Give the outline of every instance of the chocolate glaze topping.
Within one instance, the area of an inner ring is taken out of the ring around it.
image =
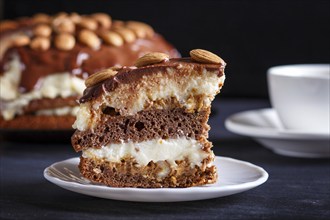
[[[62,51],[55,48],[51,48],[45,51],[39,51],[33,50],[27,46],[23,47],[15,48],[20,57],[23,67],[22,76],[20,86],[20,91],[25,92],[30,91],[37,85],[38,79],[53,73],[65,72],[69,72],[82,78],[86,78],[91,74],[102,69],[119,64],[125,66],[131,66],[138,57],[147,52],[154,51],[161,51],[170,54],[171,57],[178,57],[179,53],[159,35],[155,35],[152,39],[138,39],[134,42],[125,44],[120,47],[114,47],[103,44],[99,50],[94,50],[78,43],[71,51]],[[8,56],[4,55],[7,62],[8,60]],[[14,54],[13,50],[7,52],[13,54]],[[5,69],[3,65],[1,69]]]
[[[23,47],[17,48],[18,53],[24,66],[20,86],[21,91],[30,91],[37,85],[38,79],[53,73],[65,72],[69,72],[82,78],[86,78],[91,74],[105,68],[119,64],[125,66],[131,66],[138,57],[147,52],[152,51],[162,51],[168,53],[171,57],[175,57],[179,56],[177,51],[160,36],[156,35],[151,39],[138,39],[134,42],[125,44],[120,47],[114,47],[103,44],[99,50],[94,50],[78,43],[71,51],[62,51],[55,48],[51,48],[42,52],[33,50],[28,47]]]
[[[187,68],[192,68],[197,71],[201,71],[206,68],[209,71],[218,71],[218,76],[221,77],[224,73],[225,65],[219,64],[208,64],[198,63],[194,61],[189,58],[174,58],[160,63],[138,68],[133,68],[127,67],[120,69],[116,75],[110,78],[91,87],[86,88],[83,95],[78,102],[84,103],[92,100],[100,96],[104,90],[109,92],[115,89],[121,84],[128,84],[132,82],[137,81],[146,75],[156,74],[162,72],[167,73],[166,68],[176,68],[180,69]]]
[[[123,66],[129,66],[133,65],[136,59],[148,52],[161,52],[169,54],[172,57],[180,57],[178,51],[161,36],[156,33],[153,37],[139,38],[131,43],[126,43],[121,46],[112,46],[102,43],[99,49],[95,50],[77,41],[73,49],[67,51],[59,50],[53,45],[48,49],[44,51],[33,50],[28,46],[9,48],[4,54],[0,63],[0,77],[7,69],[7,64],[14,55],[18,55],[22,63],[22,74],[19,91],[23,93],[30,91],[36,87],[40,78],[55,73],[68,72],[81,78],[85,79],[91,74],[105,68],[119,64]],[[28,36],[35,25],[30,18],[18,20],[16,29],[0,32],[0,41],[7,37],[16,33],[26,33]]]

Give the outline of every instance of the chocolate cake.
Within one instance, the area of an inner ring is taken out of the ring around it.
[[[188,187],[212,183],[216,182],[217,176],[216,168],[213,164],[214,155],[211,149],[212,143],[207,140],[210,127],[207,123],[209,117],[212,101],[222,86],[225,78],[224,72],[225,64],[221,58],[208,51],[198,49],[190,51],[191,57],[183,58],[169,59],[168,55],[160,53],[150,53],[138,59],[134,67],[114,67],[100,72],[93,75],[86,80],[87,87],[79,101],[80,107],[73,127],[77,129],[71,139],[73,147],[77,152],[82,151],[79,168],[82,175],[93,182],[100,183],[114,187],[137,187],[148,188],[171,187]]]
[[[0,128],[27,129],[70,129],[75,118],[74,116],[78,108],[76,101],[81,95],[85,88],[84,81],[87,77],[98,71],[115,65],[128,66],[133,65],[135,60],[149,52],[162,52],[167,54],[171,57],[179,57],[179,53],[161,36],[154,32],[153,28],[147,24],[141,22],[112,20],[109,15],[102,13],[87,15],[80,15],[76,13],[60,13],[54,16],[43,14],[38,14],[34,16],[0,22],[0,111]]]

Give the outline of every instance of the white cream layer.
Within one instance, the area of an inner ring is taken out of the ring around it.
[[[202,145],[194,139],[178,138],[176,139],[157,139],[136,143],[130,142],[119,144],[113,144],[105,146],[99,149],[89,148],[83,151],[82,157],[87,158],[91,158],[100,159],[111,162],[120,162],[121,159],[134,158],[138,164],[138,165],[142,167],[147,165],[151,160],[155,163],[163,161],[167,161],[172,167],[176,167],[177,165],[175,161],[178,160],[178,161],[187,159],[190,163],[191,167],[197,166],[201,166],[201,162],[210,154],[202,150]]]
[[[207,71],[205,68],[201,74],[183,75],[179,77],[175,78],[176,70],[167,67],[167,74],[160,73],[149,76],[145,76],[132,92],[132,87],[128,84],[122,84],[115,90],[108,93],[102,98],[107,105],[112,107],[121,111],[125,109],[124,115],[133,115],[140,111],[145,109],[145,107],[148,103],[152,103],[158,100],[165,100],[169,98],[174,98],[187,109],[194,109],[196,102],[190,102],[189,97],[193,96],[204,95],[204,106],[209,106],[215,96],[219,91],[225,79],[225,75],[219,77],[213,72]],[[122,101],[124,100],[135,100],[129,103]]]
[[[30,92],[22,94],[18,92],[18,86],[21,76],[21,71],[19,58],[15,57],[12,61],[8,63],[8,71],[3,74],[0,78],[0,99],[5,101],[1,108],[1,113],[4,119],[8,120],[13,119],[16,114],[21,114],[24,107],[28,105],[30,101],[43,98],[53,98],[58,97],[65,98],[76,95],[82,95],[85,88],[84,80],[74,76],[71,74],[66,72],[64,73],[55,73],[47,76],[38,80],[38,89],[35,89]],[[68,110],[55,110],[52,112],[56,112],[60,114]],[[75,114],[78,111],[75,109],[70,110],[70,115],[73,110]],[[52,111],[48,111],[47,114],[48,114]]]
[[[60,116],[69,115],[76,116],[77,113],[79,109],[79,107],[77,106],[73,107],[65,107],[50,109],[44,110],[40,110],[36,112],[36,115],[40,115],[53,116],[51,115]]]

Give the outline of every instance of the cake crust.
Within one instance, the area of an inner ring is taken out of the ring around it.
[[[100,183],[114,187],[125,187],[148,188],[161,188],[165,187],[170,188],[179,188],[196,186],[214,183],[217,178],[216,166],[208,167],[205,165],[209,163],[210,157],[204,160],[201,167],[196,166],[192,168],[187,161],[177,161],[178,167],[174,170],[171,169],[166,162],[158,163],[151,162],[146,166],[142,168],[136,166],[136,163],[131,159],[122,160],[120,163],[116,163],[80,157],[79,169],[82,175],[86,178],[95,183]],[[159,177],[159,173],[165,171],[167,175],[163,178]]]
[[[43,115],[23,115],[21,116],[15,117],[15,118],[9,121],[2,118],[0,118],[0,128],[8,130],[13,129],[16,131],[21,130],[55,130],[53,131],[60,130],[72,130],[71,127],[75,120],[75,116],[69,115],[59,116],[53,115],[49,116]]]
[[[64,107],[73,107],[77,105],[77,101],[78,97],[76,96],[72,97],[64,98],[57,97],[53,99],[48,98],[44,98],[35,100],[33,100],[26,106],[23,109],[24,114],[27,114],[36,112],[40,110],[49,109],[59,108]]]

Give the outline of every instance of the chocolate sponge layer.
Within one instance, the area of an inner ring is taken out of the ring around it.
[[[110,143],[120,143],[124,141],[140,142],[152,139],[163,138],[163,139],[180,137],[184,136],[188,138],[199,139],[208,137],[209,126],[207,123],[210,112],[210,108],[205,109],[198,112],[188,113],[179,107],[174,109],[141,111],[133,116],[125,116],[117,115],[110,111],[104,113],[101,117],[101,123],[97,124],[92,130],[81,131],[77,130],[72,137],[71,140],[73,146],[76,151],[80,151],[87,148],[99,148]]]
[[[207,158],[202,161],[202,166],[191,167],[189,161],[177,161],[177,166],[175,171],[168,167],[168,175],[162,178],[159,178],[159,172],[163,170],[166,163],[164,161],[156,163],[152,161],[146,166],[142,167],[136,167],[134,160],[128,159],[117,163],[104,161],[102,160],[90,159],[81,157],[79,167],[81,174],[86,178],[96,183],[102,183],[109,186],[116,187],[133,187],[146,188],[177,187],[188,187],[213,183],[217,180],[216,166],[206,166],[209,162],[210,158]]]

